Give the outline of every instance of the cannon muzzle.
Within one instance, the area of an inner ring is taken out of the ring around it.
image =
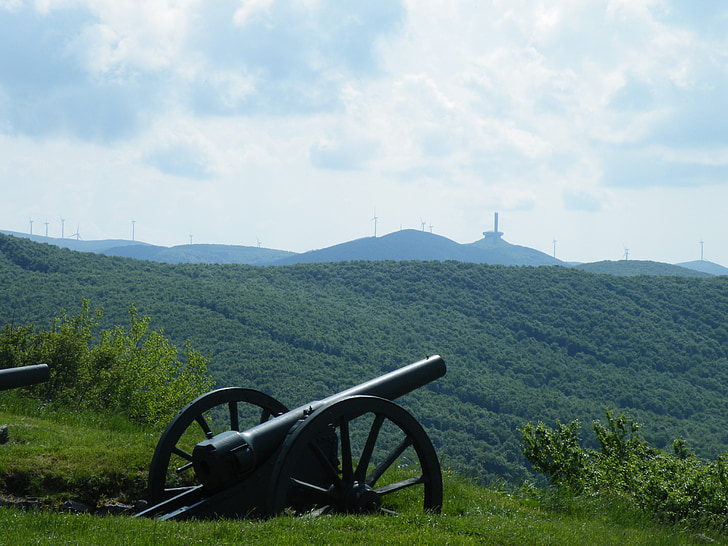
[[[49,368],[47,364],[34,365],[11,368],[0,370],[0,391],[13,389],[32,385],[48,381],[50,376]]]

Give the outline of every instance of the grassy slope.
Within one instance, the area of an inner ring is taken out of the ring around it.
[[[284,517],[261,521],[162,522],[121,517],[63,514],[52,510],[26,511],[8,507],[0,509],[0,544],[175,544],[207,543],[222,544],[254,543],[267,544],[370,544],[374,543],[407,544],[704,544],[706,537],[700,531],[658,525],[637,514],[627,505],[598,499],[554,500],[541,490],[511,494],[475,485],[446,470],[444,474],[445,502],[442,515],[424,514],[414,509],[395,518],[340,516],[305,519]],[[39,409],[44,418],[0,411],[0,422],[10,423],[11,443],[0,447],[0,491],[45,496],[51,505],[58,505],[65,497],[92,502],[106,498],[132,501],[139,493],[158,433],[140,429],[118,419],[101,417],[91,414],[58,414]],[[717,541],[723,540],[720,535],[709,533]],[[9,406],[0,397],[0,408]]]
[[[2,398],[0,398],[0,423],[9,424],[10,443],[0,446],[0,492],[16,496],[42,497],[51,505],[60,503],[69,498],[95,506],[97,502],[112,499],[129,502],[143,497],[146,486],[148,464],[159,436],[157,432],[143,431],[126,423],[120,430],[117,423],[110,423],[86,413],[82,415],[70,415],[48,419],[14,414],[3,411]]]

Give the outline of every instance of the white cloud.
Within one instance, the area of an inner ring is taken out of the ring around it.
[[[374,207],[381,218],[380,229],[416,226],[421,215],[452,239],[468,241],[477,237],[497,206],[510,222],[509,234],[527,239],[529,233],[552,231],[543,223],[582,222],[591,215],[602,226],[639,209],[620,205],[625,192],[648,201],[663,187],[677,200],[697,201],[722,195],[728,175],[728,114],[722,106],[728,86],[728,50],[724,31],[728,10],[717,3],[683,3],[667,1],[507,1],[381,0],[353,4],[330,0],[254,0],[42,1],[30,3],[0,1],[0,136],[7,148],[28,158],[20,163],[1,150],[3,180],[39,182],[44,176],[60,187],[78,179],[93,189],[82,207],[67,203],[67,211],[99,208],[93,201],[103,195],[101,180],[128,185],[128,195],[168,196],[169,208],[152,228],[152,214],[138,224],[166,241],[195,230],[197,243],[205,236],[202,227],[184,226],[180,218],[194,219],[197,204],[208,211],[207,229],[256,235],[271,245],[301,250],[367,234]],[[644,203],[652,225],[664,231],[678,205],[671,203],[660,209]],[[13,193],[14,203],[32,201],[39,191]],[[306,229],[291,228],[291,219],[305,209]],[[126,225],[131,209],[106,216]],[[81,221],[90,237],[95,224],[101,233],[104,221]],[[360,217],[365,227],[330,227]],[[0,207],[3,218],[29,206]],[[141,201],[123,198],[116,192],[113,197],[132,208]],[[232,203],[245,207],[255,202],[242,216]],[[27,213],[16,220],[25,226]]]
[[[0,0],[0,9],[4,9],[8,11],[14,11],[20,8],[23,4],[23,0]]]
[[[233,20],[236,25],[243,26],[253,17],[257,15],[270,13],[270,8],[274,0],[241,0],[241,6],[234,12]]]
[[[339,170],[357,170],[363,168],[368,160],[372,158],[376,151],[376,146],[374,142],[362,139],[326,138],[311,146],[309,153],[310,162],[315,168]]]

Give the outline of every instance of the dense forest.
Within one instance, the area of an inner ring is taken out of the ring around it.
[[[0,234],[0,323],[45,328],[63,310],[73,315],[87,299],[93,308],[103,308],[103,328],[127,324],[131,304],[178,346],[190,346],[210,358],[209,369],[219,386],[238,385],[261,389],[291,407],[323,397],[429,355],[440,354],[449,366],[447,376],[399,400],[428,430],[444,464],[485,480],[500,478],[516,484],[530,473],[521,449],[521,430],[526,423],[600,419],[607,408],[643,423],[642,434],[655,447],[669,449],[675,438],[682,438],[700,456],[712,458],[728,449],[728,277],[704,278],[600,275],[561,267],[511,267],[455,262],[341,262],[274,267],[186,264],[173,265],[81,253]]]

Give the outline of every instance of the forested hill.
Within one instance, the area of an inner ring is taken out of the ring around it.
[[[697,453],[710,458],[728,449],[728,277],[705,278],[597,275],[562,267],[511,267],[453,262],[360,262],[307,264],[279,267],[186,264],[172,265],[82,253],[0,235],[0,319],[5,323],[49,327],[62,308],[77,314],[83,298],[104,309],[103,328],[128,324],[127,311],[131,303],[180,348],[189,339],[193,348],[212,356],[211,367],[219,386],[238,385],[261,389],[292,407],[323,397],[430,354],[441,354],[448,365],[448,375],[400,400],[429,431],[444,463],[484,479],[500,476],[516,482],[525,476],[526,464],[521,455],[518,428],[527,422],[581,419],[585,429],[609,407],[643,423],[642,433],[654,446],[669,448],[674,438],[682,436]]]
[[[721,271],[719,265],[706,262],[693,262],[689,265],[683,266],[651,261],[637,260],[621,260],[619,261],[602,261],[575,265],[573,268],[592,273],[629,276],[648,275],[661,275],[674,276],[707,277],[714,275],[726,274],[728,271]],[[712,269],[704,266],[703,270],[697,269],[704,264],[713,265]]]

